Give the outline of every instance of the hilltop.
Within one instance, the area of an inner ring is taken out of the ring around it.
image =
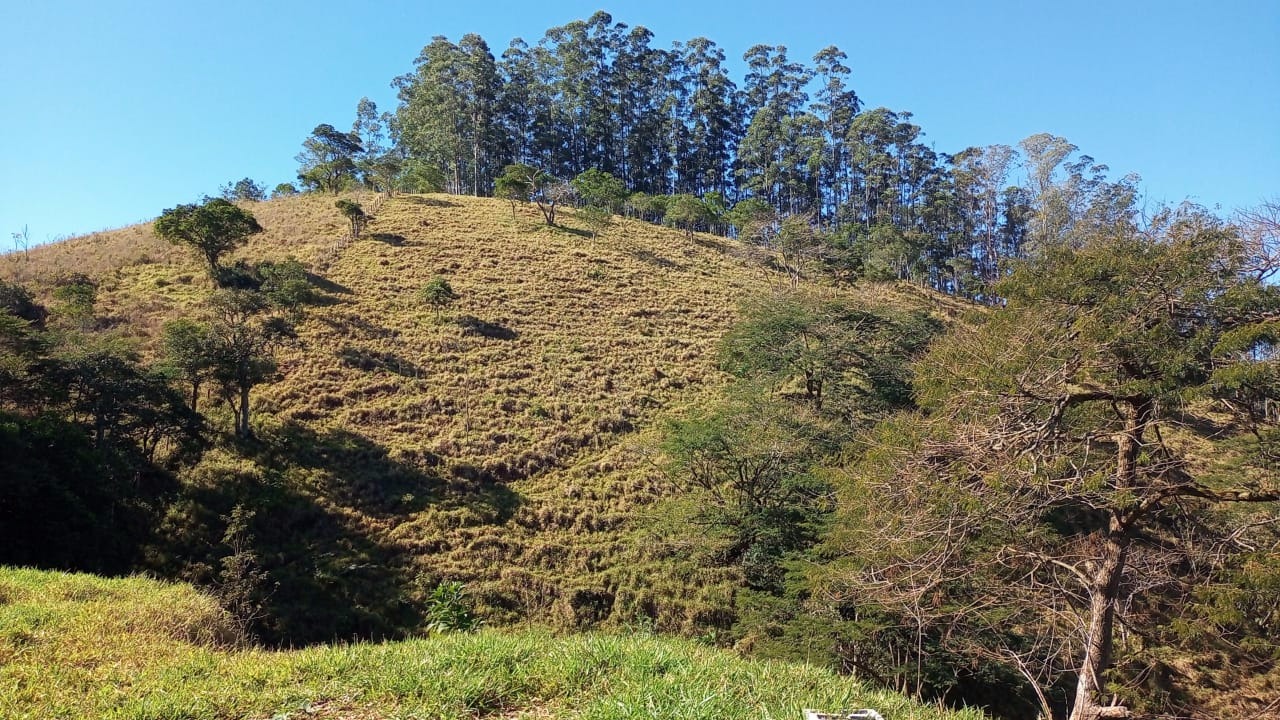
[[[678,492],[656,458],[656,427],[719,394],[729,378],[717,368],[717,348],[743,301],[785,287],[789,281],[735,241],[622,219],[594,239],[569,215],[560,227],[546,227],[531,209],[492,199],[438,195],[359,198],[377,217],[361,239],[345,244],[346,224],[328,195],[311,194],[247,205],[265,229],[229,260],[298,258],[324,296],[299,325],[297,342],[280,353],[281,380],[254,390],[255,423],[260,439],[241,456],[216,448],[186,475],[188,490],[162,529],[171,553],[197,555],[219,545],[234,505],[250,502],[252,546],[278,586],[270,597],[274,636],[292,641],[399,634],[416,626],[414,609],[440,581],[463,581],[490,623],[533,619],[568,628],[644,622],[664,631],[695,633],[731,623],[737,578],[732,568],[707,568],[688,561],[687,550],[648,530],[664,499]],[[145,224],[68,241],[6,258],[4,274],[45,287],[67,272],[86,273],[99,282],[99,312],[115,332],[153,354],[163,322],[195,311],[211,287],[194,255],[160,241]],[[812,288],[814,292],[954,314],[963,303],[905,286],[867,284],[855,289]],[[416,295],[436,275],[446,278],[462,299],[439,320]],[[157,563],[193,580],[210,583],[212,570],[162,557]],[[217,403],[206,400],[202,409],[219,419]]]

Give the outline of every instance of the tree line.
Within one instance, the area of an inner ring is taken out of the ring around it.
[[[867,107],[852,87],[847,55],[833,45],[818,52],[808,64],[792,59],[784,46],[755,45],[744,54],[748,72],[738,82],[729,74],[724,50],[704,36],[661,49],[648,29],[613,21],[609,13],[550,28],[535,45],[517,38],[497,57],[482,36],[469,33],[456,42],[437,36],[419,53],[414,70],[394,79],[400,102],[394,112],[379,113],[375,103],[362,98],[350,133],[323,123],[308,137],[298,158],[302,187],[336,192],[352,182],[386,190],[435,191],[486,196],[509,192],[512,173],[573,189],[568,183],[590,172],[617,181],[624,193],[607,203],[571,196],[566,201],[696,230],[745,235],[756,242],[775,242],[786,219],[817,238],[812,251],[843,272],[914,281],[951,293],[979,299],[1033,245],[1102,223],[1133,207],[1136,177],[1108,180],[1107,169],[1063,138],[1039,133],[1017,144],[965,148],[951,154],[934,151],[909,112]]]

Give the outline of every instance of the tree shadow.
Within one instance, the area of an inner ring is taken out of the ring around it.
[[[321,434],[301,424],[288,423],[264,436],[259,443],[257,459],[264,465],[285,470],[298,467],[322,471],[323,481],[319,487],[327,498],[367,515],[389,519],[419,512],[433,506],[469,508],[484,516],[504,521],[521,503],[520,496],[485,473],[467,473],[462,465],[446,470],[444,459],[427,451],[415,451],[396,458],[384,447],[359,434],[343,429],[331,429]]]
[[[454,322],[461,328],[463,336],[479,336],[484,338],[510,341],[519,338],[519,333],[515,330],[499,324],[486,321],[470,315],[464,315],[457,318]]]
[[[459,205],[452,201],[418,195],[398,195],[397,199],[413,204],[431,207],[440,207],[445,208],[456,207]]]
[[[556,224],[554,227],[558,230],[564,233],[584,238],[591,239],[595,237],[593,233],[587,230]]]
[[[695,235],[693,242],[697,245],[717,252],[724,253],[729,252],[730,246],[726,241],[704,235]]]
[[[286,423],[239,447],[254,464],[225,464],[208,471],[203,482],[191,483],[186,490],[181,517],[173,526],[174,535],[160,550],[183,578],[209,586],[217,595],[227,584],[228,559],[236,549],[264,572],[249,589],[263,610],[252,626],[261,641],[275,645],[300,645],[346,640],[398,639],[420,629],[423,618],[420,603],[422,579],[413,568],[412,550],[385,537],[386,528],[428,508],[465,509],[491,523],[507,522],[523,502],[518,494],[484,474],[473,476],[456,468],[446,471],[441,457],[420,451],[394,457],[386,448],[357,433],[338,428],[319,432],[298,423]],[[253,512],[237,544],[228,540],[229,519],[237,506]]]
[[[1196,435],[1207,440],[1221,440],[1231,435],[1233,430],[1229,423],[1219,423],[1208,417],[1187,412],[1180,412],[1173,415],[1171,422],[1189,430]]]
[[[352,516],[289,483],[281,482],[275,473],[251,474],[238,469],[226,469],[208,482],[189,488],[183,499],[183,525],[163,551],[178,558],[182,578],[207,586],[217,597],[231,591],[250,599],[253,615],[241,618],[260,641],[268,645],[293,646],[356,639],[398,639],[414,631],[422,621],[422,611],[413,600],[414,574],[404,549],[376,540]],[[230,539],[229,522],[237,507],[251,512],[241,534]],[[227,573],[237,563],[248,564],[257,574]]]
[[[348,315],[341,317],[320,316],[318,319],[333,329],[342,332],[353,330],[357,330],[364,339],[380,339],[392,337],[394,332],[386,328],[375,324],[363,317],[356,315]]]
[[[345,286],[328,279],[315,273],[307,272],[306,277],[307,282],[314,287],[325,292],[334,294],[347,295],[352,294],[351,289]]]
[[[319,435],[309,427],[295,423],[289,423],[263,436],[256,449],[256,459],[265,466],[285,470],[300,468],[323,471],[313,477],[324,496],[344,506],[375,517],[387,517],[417,512],[442,499],[445,488],[444,480],[433,470],[441,463],[433,454],[412,463],[392,457],[386,449],[361,435],[340,428]]]
[[[631,253],[635,258],[663,269],[678,270],[684,270],[683,265],[664,257],[658,255],[646,249],[635,249]]]
[[[338,360],[344,366],[368,372],[382,370],[405,377],[417,378],[422,376],[423,370],[419,366],[392,353],[374,351],[349,345],[345,345],[337,353]]]
[[[414,244],[406,239],[403,235],[392,233],[383,233],[379,232],[368,235],[369,238],[396,247],[401,247]]]

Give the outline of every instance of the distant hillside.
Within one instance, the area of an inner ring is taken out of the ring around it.
[[[491,623],[531,617],[566,627],[644,622],[663,630],[693,632],[731,622],[735,570],[699,568],[647,530],[654,502],[675,492],[654,457],[655,422],[712,398],[728,380],[717,368],[716,349],[743,300],[789,284],[734,241],[621,219],[594,240],[569,214],[560,228],[546,228],[534,210],[491,199],[451,196],[358,197],[377,217],[359,241],[343,246],[346,223],[327,195],[314,194],[247,205],[266,229],[230,260],[297,258],[310,267],[325,300],[305,313],[297,344],[281,352],[282,380],[254,391],[255,421],[261,440],[249,460],[215,449],[188,475],[188,500],[175,508],[163,531],[177,556],[198,556],[218,546],[232,507],[248,501],[256,513],[250,528],[256,553],[279,586],[271,596],[276,636],[295,640],[394,634],[415,625],[412,608],[441,580],[464,581]],[[195,255],[156,239],[145,225],[44,246],[2,262],[4,275],[46,287],[61,274],[83,272],[101,281],[99,311],[118,332],[151,351],[164,321],[197,311],[210,286]],[[849,291],[863,301],[955,313],[960,303],[909,287],[868,285]],[[431,277],[444,276],[462,298],[438,321],[416,294]],[[210,569],[185,564],[179,572],[195,581],[208,581]],[[224,412],[207,399],[204,412]]]

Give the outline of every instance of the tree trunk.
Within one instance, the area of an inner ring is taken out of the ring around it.
[[[1096,720],[1104,715],[1099,700],[1103,687],[1102,676],[1109,667],[1111,660],[1113,630],[1116,605],[1128,547],[1129,539],[1117,521],[1113,519],[1111,530],[1102,541],[1102,547],[1093,576],[1094,581],[1089,590],[1090,602],[1087,631],[1084,639],[1085,653],[1080,665],[1076,692],[1070,720]]]
[[[236,435],[244,440],[252,437],[252,432],[250,426],[250,409],[249,398],[250,388],[246,385],[240,387],[239,394],[239,407],[237,412],[236,425]]]
[[[1101,540],[1100,552],[1094,563],[1089,591],[1090,606],[1087,631],[1085,637],[1085,653],[1080,665],[1076,693],[1070,720],[1098,720],[1102,718],[1127,717],[1127,709],[1103,707],[1099,701],[1103,687],[1102,676],[1110,666],[1115,612],[1130,539],[1127,523],[1114,510],[1109,519],[1107,534]],[[1132,488],[1138,483],[1138,465],[1145,432],[1154,415],[1154,403],[1148,398],[1139,398],[1129,403],[1124,430],[1117,439],[1116,473],[1114,483],[1116,491]]]

